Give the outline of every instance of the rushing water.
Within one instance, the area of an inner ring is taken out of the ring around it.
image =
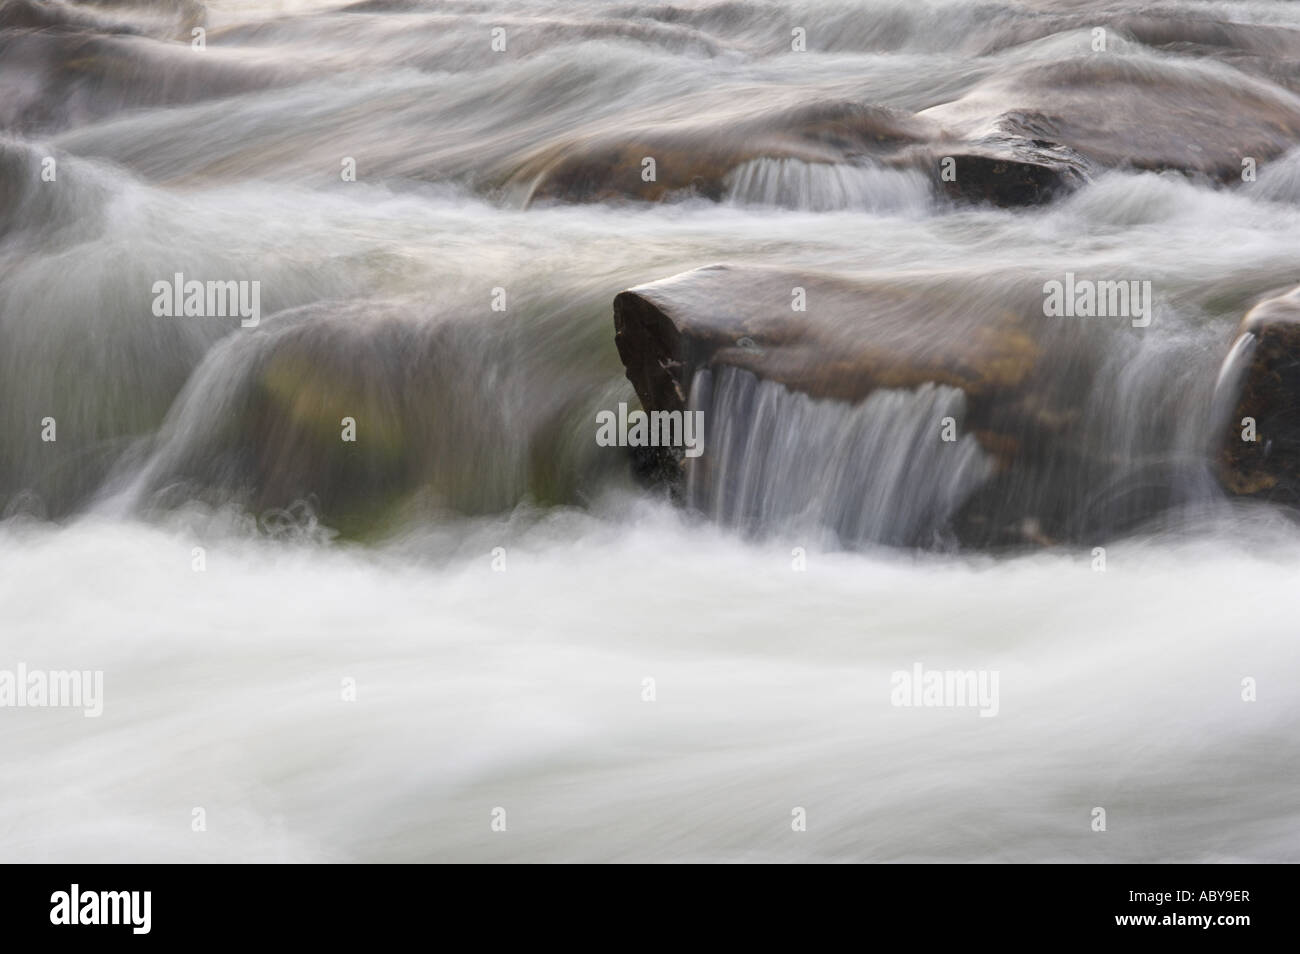
[[[1159,173],[1111,172],[1048,207],[1017,211],[949,205],[914,171],[785,157],[746,159],[727,172],[718,197],[561,204],[538,192],[537,162],[573,143],[666,124],[761,125],[771,113],[834,101],[920,110],[950,101],[1005,67],[1085,53],[1090,35],[1074,4],[951,2],[639,4],[532,2],[338,4],[212,1],[202,6],[136,2],[76,5],[58,30],[8,25],[0,42],[0,667],[104,670],[104,713],[0,708],[0,857],[16,860],[1295,860],[1300,857],[1298,588],[1300,532],[1283,510],[1226,501],[1203,466],[1236,323],[1254,296],[1300,282],[1300,154],[1267,164],[1250,192]],[[610,301],[621,289],[722,260],[896,280],[969,296],[973,310],[1070,272],[1149,278],[1159,288],[1152,334],[1116,336],[1085,381],[1063,374],[1104,474],[1047,473],[1088,508],[1119,508],[1157,470],[1179,504],[1117,538],[997,556],[956,549],[946,519],[993,469],[970,437],[943,458],[917,438],[927,422],[964,406],[954,388],[879,392],[855,408],[814,400],[730,371],[708,382],[711,486],[688,485],[685,508],[634,482],[624,453],[595,444],[595,412],[636,400],[614,348]],[[335,527],[298,493],[355,476],[324,470],[317,442],[258,414],[265,390],[282,388],[334,419],[358,406],[363,432],[421,476],[388,506]],[[999,714],[891,707],[891,672],[933,668],[1000,672]],[[261,320],[154,317],[152,285],[174,275],[261,283]],[[1115,35],[1114,55],[1194,82],[1223,69]],[[1185,2],[1156,7],[1300,28],[1294,4]],[[790,52],[791,28],[807,29],[809,52]],[[791,831],[792,808],[807,809],[807,832]],[[44,417],[57,420],[57,442],[40,441]],[[1091,831],[1093,808],[1107,809],[1107,832]],[[1258,702],[1241,701],[1245,678],[1258,680]],[[495,26],[507,29],[507,50],[490,51]],[[206,22],[205,51],[184,41]]]

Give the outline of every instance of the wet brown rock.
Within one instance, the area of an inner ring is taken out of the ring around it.
[[[1069,148],[1098,166],[1200,174],[1226,181],[1239,181],[1244,156],[1260,161],[1280,155],[1300,139],[1300,108],[1292,95],[1272,83],[1221,67],[1181,60],[1164,63],[1101,54],[1060,62],[1034,63],[998,73],[953,102],[926,109],[920,114],[971,140],[1013,129],[1044,145]]]
[[[958,289],[945,286],[921,291],[883,280],[869,281],[772,269],[713,265],[631,289],[614,298],[616,345],[636,392],[647,409],[680,410],[685,406],[694,373],[704,368],[731,365],[810,396],[854,403],[880,388],[910,389],[930,382],[961,388],[970,400],[977,427],[985,427],[985,446],[998,456],[1017,445],[992,423],[1017,402],[1011,400],[1033,375],[1040,351],[1032,316],[1012,308],[983,312],[973,321],[970,302]],[[796,289],[802,289],[807,311],[794,311]]]
[[[1287,294],[1263,301],[1246,314],[1239,328],[1237,339],[1223,374],[1225,387],[1239,387],[1216,463],[1220,481],[1231,494],[1295,502],[1300,499],[1300,286]],[[1243,418],[1254,420],[1255,441],[1243,439]]]

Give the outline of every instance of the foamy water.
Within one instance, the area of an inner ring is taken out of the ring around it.
[[[90,520],[59,530],[8,527],[0,546],[7,656],[38,666],[102,668],[106,707],[98,720],[65,710],[12,709],[3,722],[4,856],[15,860],[886,860],[1281,861],[1297,857],[1296,678],[1294,564],[1300,552],[1292,527],[1253,521],[1233,532],[1113,545],[1103,574],[1086,554],[963,560],[808,551],[805,571],[792,570],[793,540],[748,546],[652,506],[614,498],[595,516],[564,512],[432,529],[381,551],[253,541],[199,521],[199,532]],[[1000,709],[993,719],[971,710],[892,707],[890,675],[920,662],[928,668],[1000,671]],[[207,572],[190,569],[194,540],[207,544]],[[1241,701],[1242,678],[1258,679],[1258,703]],[[1107,810],[1107,832],[1090,830],[1094,807]],[[807,831],[791,831],[792,809],[806,809]],[[206,810],[206,832],[191,831],[193,808]],[[495,808],[506,809],[506,831],[490,829]],[[343,679],[355,679],[356,701],[342,702]],[[493,548],[505,548],[505,571],[492,570]],[[643,701],[645,678],[654,679],[655,701]]]

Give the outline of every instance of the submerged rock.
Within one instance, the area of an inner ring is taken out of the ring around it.
[[[214,504],[236,503],[256,514],[279,513],[307,500],[324,524],[351,537],[380,535],[415,510],[495,514],[527,500],[549,504],[576,502],[581,481],[613,466],[591,440],[589,397],[578,387],[538,400],[535,379],[552,372],[513,350],[503,331],[478,320],[459,320],[410,301],[327,301],[269,315],[257,329],[231,336],[212,349],[174,403],[147,459],[126,470],[134,486],[128,505],[147,509],[195,498]]]
[[[191,29],[205,22],[205,10],[198,4],[172,4],[166,22],[141,21],[151,27],[100,17],[84,7],[44,4],[34,5],[20,0],[0,6],[0,126],[10,131],[52,133],[134,109],[181,106],[257,90],[288,81],[295,72],[292,67],[271,67],[222,54],[214,36],[207,37],[214,47],[200,54],[190,47]],[[109,5],[105,11],[110,18],[117,8]]]

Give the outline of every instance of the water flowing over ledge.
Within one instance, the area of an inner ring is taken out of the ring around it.
[[[687,471],[687,502],[720,524],[789,535],[830,530],[842,546],[940,544],[951,535],[951,520],[970,494],[992,475],[995,465],[969,433],[953,443],[934,439],[936,423],[950,416],[957,427],[964,417],[964,395],[954,388],[925,385],[914,392],[879,390],[853,408],[831,401],[815,401],[739,369],[724,366],[716,373],[699,371],[692,393],[711,429],[707,458]]]

